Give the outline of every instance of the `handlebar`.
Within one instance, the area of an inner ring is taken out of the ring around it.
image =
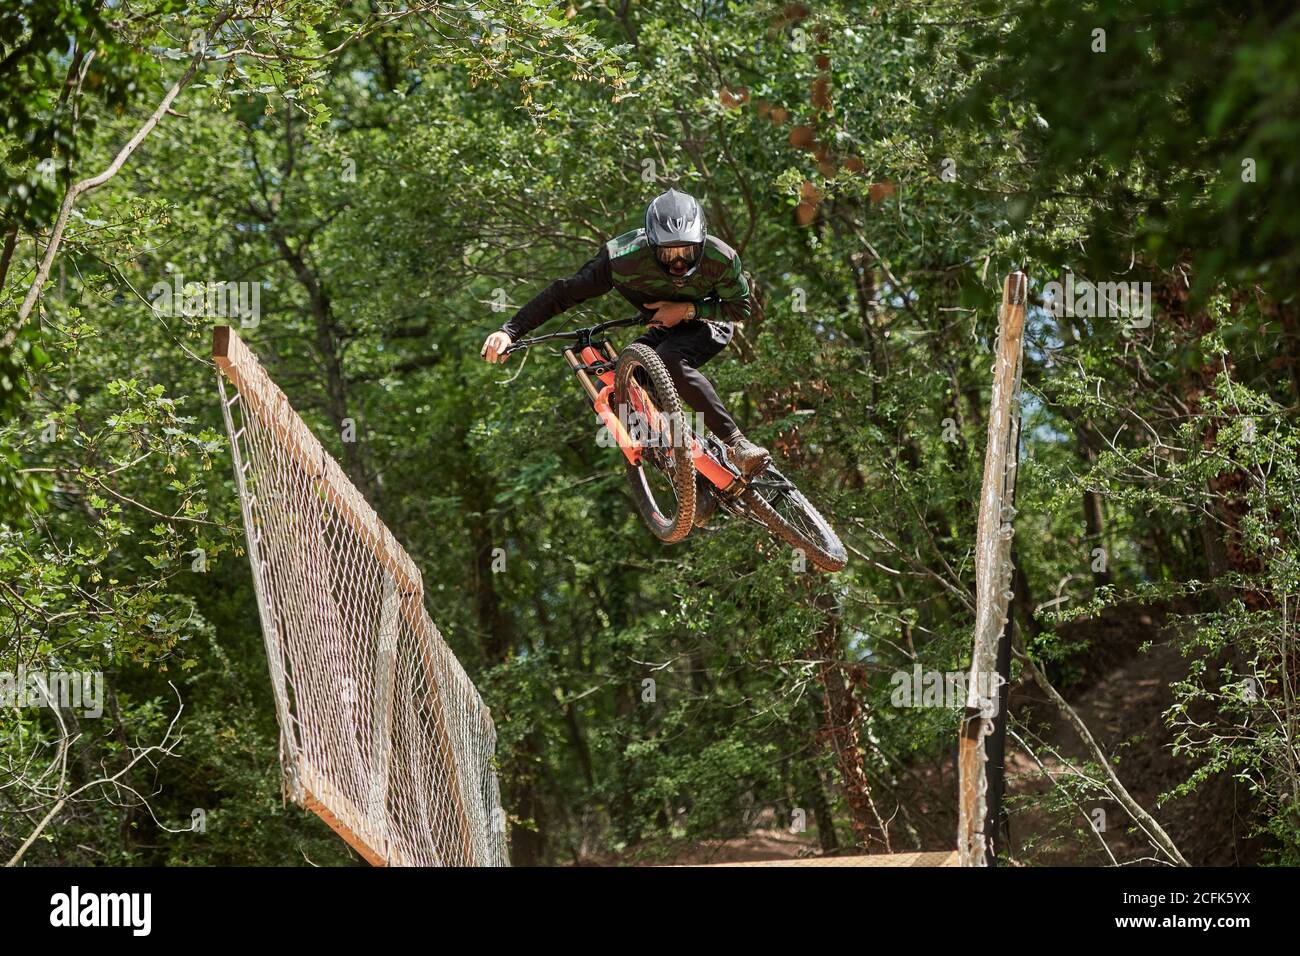
[[[559,332],[515,341],[500,354],[508,354],[547,341],[559,339],[571,339],[583,343],[589,342],[593,336],[611,328],[645,324],[649,320],[639,316],[634,318],[608,321],[595,326],[579,329],[568,332]]]

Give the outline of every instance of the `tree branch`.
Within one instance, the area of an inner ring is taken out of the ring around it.
[[[38,271],[20,307],[16,324],[0,342],[0,350],[11,346],[33,309],[48,278],[58,253],[66,226],[78,197],[104,184],[114,177],[144,139],[152,132],[180,93],[191,81],[204,57],[205,46],[232,14],[233,7],[219,14],[207,32],[204,47],[196,52],[184,74],[171,86],[154,112],[122,148],[108,167],[95,176],[79,181],[70,187],[66,193]]]

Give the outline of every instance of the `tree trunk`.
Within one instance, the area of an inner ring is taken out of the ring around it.
[[[814,636],[814,656],[818,662],[818,677],[823,689],[823,736],[833,753],[849,812],[856,843],[867,852],[891,852],[887,828],[872,799],[860,737],[863,732],[861,709],[854,692],[857,675],[844,665],[840,638],[839,613],[828,596],[818,595],[813,602],[826,614],[824,622]]]
[[[281,230],[273,225],[272,234],[277,248],[308,296],[315,329],[315,346],[326,375],[326,409],[341,437],[345,421],[352,419],[354,431],[352,440],[343,440],[343,463],[346,473],[370,504],[378,511],[380,507],[378,490],[365,465],[361,427],[349,413],[347,382],[343,371],[339,335],[330,299],[316,274],[306,262],[301,249],[292,247]]]

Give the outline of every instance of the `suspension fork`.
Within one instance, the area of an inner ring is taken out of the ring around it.
[[[563,355],[570,366],[574,371],[580,383],[594,404],[597,400],[602,389],[594,383],[586,370],[582,367],[583,361],[579,359],[571,347],[565,347],[563,351]],[[611,362],[617,362],[618,353],[609,341],[600,343],[607,359]],[[584,348],[584,358],[588,357],[587,353],[592,350],[590,345]],[[599,357],[593,353],[589,357],[594,360]]]
[[[582,367],[583,363],[578,358],[571,347],[563,348],[564,357],[577,377],[581,385],[591,401],[595,403],[599,396],[599,390],[593,382],[586,370]]]
[[[626,458],[634,466],[641,464],[642,446],[632,439],[623,424],[610,408],[609,400],[613,393],[612,376],[610,372],[611,382],[598,388],[584,366],[598,361],[601,357],[591,345],[583,348],[581,360],[571,348],[565,348],[562,353],[587,394],[595,412],[615,439]],[[606,341],[603,345],[606,354],[612,362],[618,355]]]

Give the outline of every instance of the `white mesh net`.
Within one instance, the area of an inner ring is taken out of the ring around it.
[[[506,865],[505,823],[494,770],[495,727],[478,693],[424,609],[422,577],[412,561],[233,331],[219,326],[214,337],[214,357],[235,388],[233,397],[219,378],[281,734],[281,760],[288,795],[323,818],[373,865]]]

